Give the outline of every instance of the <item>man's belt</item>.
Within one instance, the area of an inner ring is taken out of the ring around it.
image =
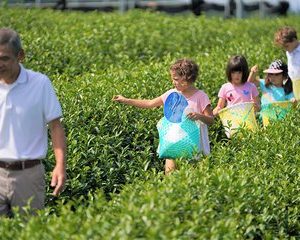
[[[41,164],[41,160],[39,159],[35,159],[31,160],[27,160],[17,161],[8,162],[0,161],[0,168],[2,168],[10,170],[21,170],[33,167],[39,164]]]

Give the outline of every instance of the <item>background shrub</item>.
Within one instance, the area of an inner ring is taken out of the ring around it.
[[[113,96],[120,93],[128,97],[151,98],[158,96],[172,87],[168,71],[170,66],[177,58],[190,57],[200,64],[200,76],[196,85],[208,94],[214,107],[217,102],[217,93],[222,84],[226,82],[225,67],[228,58],[234,54],[245,54],[250,66],[260,64],[260,74],[276,58],[286,59],[284,52],[272,46],[273,33],[279,26],[291,25],[300,30],[300,17],[260,19],[225,19],[201,17],[197,18],[193,15],[173,16],[158,13],[134,11],[121,15],[117,13],[100,13],[56,12],[49,10],[32,10],[1,8],[0,13],[1,25],[16,29],[21,35],[27,55],[24,65],[48,75],[52,80],[64,109],[64,122],[68,139],[68,177],[67,188],[59,199],[51,199],[51,189],[47,190],[47,208],[39,213],[39,217],[17,216],[13,219],[1,219],[0,229],[2,239],[218,239],[246,239],[299,238],[299,179],[299,109],[295,110],[286,120],[254,133],[244,133],[240,139],[226,140],[219,119],[210,129],[212,154],[195,161],[178,161],[179,170],[167,179],[162,175],[163,161],[156,157],[158,138],[156,124],[162,116],[162,109],[144,110],[111,102]],[[45,163],[48,173],[53,167],[54,159],[51,150]]]

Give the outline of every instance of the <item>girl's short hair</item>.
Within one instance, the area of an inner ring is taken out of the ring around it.
[[[198,76],[199,72],[199,67],[193,60],[184,58],[178,60],[173,64],[171,65],[170,70],[172,72],[173,72],[184,79],[185,81],[190,82],[195,82]]]
[[[292,27],[286,26],[281,28],[280,28],[275,32],[274,36],[274,40],[275,44],[280,45],[282,45],[286,43],[293,42],[295,40],[297,40],[297,33],[295,29]]]
[[[229,82],[230,82],[232,81],[231,77],[231,73],[237,71],[242,72],[242,83],[243,83],[247,82],[249,71],[248,64],[245,57],[241,55],[234,55],[236,56],[232,56],[228,61],[226,70],[226,74]]]

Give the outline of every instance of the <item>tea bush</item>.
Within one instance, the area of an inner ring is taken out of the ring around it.
[[[299,195],[299,184],[300,177],[299,170],[299,113],[295,112],[289,116],[285,122],[273,124],[265,130],[261,130],[256,134],[249,134],[245,132],[241,139],[233,139],[225,144],[217,146],[210,156],[203,159],[199,162],[191,163],[184,161],[179,161],[179,170],[167,178],[160,173],[149,174],[149,180],[136,180],[131,184],[127,184],[120,194],[113,194],[111,200],[107,202],[102,192],[98,192],[88,195],[86,200],[70,201],[66,204],[57,206],[59,213],[49,215],[47,209],[41,212],[39,216],[30,218],[25,224],[20,216],[12,220],[2,219],[0,228],[6,238],[33,239],[164,239],[292,239],[298,239],[300,230],[299,217],[300,200]]]
[[[209,18],[204,16],[197,18],[191,15],[173,16],[150,12],[132,11],[122,15],[115,13],[101,13],[57,12],[49,10],[1,8],[0,17],[2,25],[14,28],[20,32],[27,55],[24,66],[46,73],[51,79],[64,109],[64,121],[68,142],[68,180],[66,190],[58,200],[50,197],[51,189],[47,190],[47,206],[37,217],[17,216],[13,219],[1,219],[0,230],[2,239],[216,239],[271,239],[298,238],[300,230],[299,191],[299,109],[295,110],[286,120],[254,133],[244,133],[242,138],[226,140],[219,119],[209,130],[212,149],[211,155],[192,162],[179,161],[179,170],[166,179],[162,174],[163,162],[155,156],[158,139],[156,124],[162,116],[162,109],[144,110],[118,104],[110,101],[116,93],[132,97],[149,98],[156,97],[172,87],[168,71],[170,64],[179,58],[190,57],[200,64],[200,76],[196,84],[208,94],[214,107],[217,102],[217,94],[220,87],[226,80],[224,71],[227,60],[232,54],[245,54],[250,66],[259,63],[260,73],[276,58],[285,58],[284,52],[272,45],[274,31],[281,25],[292,25],[300,30],[299,17],[260,19],[229,19]],[[54,158],[50,150],[45,166],[48,172],[53,168]]]

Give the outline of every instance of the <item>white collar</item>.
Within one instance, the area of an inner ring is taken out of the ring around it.
[[[28,81],[26,70],[21,63],[20,65],[19,63],[20,67],[20,72],[18,77],[15,82],[16,84],[20,84],[25,83]]]

